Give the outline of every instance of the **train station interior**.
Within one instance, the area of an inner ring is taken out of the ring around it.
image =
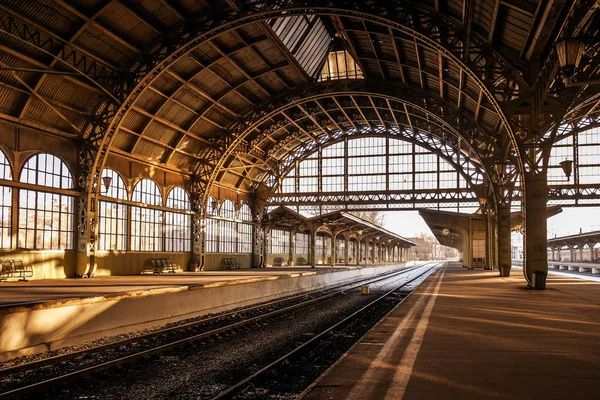
[[[337,351],[337,346],[318,342],[353,324],[345,319],[317,335],[325,321],[292,303],[338,287],[341,295],[321,295],[338,317],[360,315],[369,296],[395,297],[398,305],[385,309],[390,300],[368,303],[369,329],[340,335],[339,354],[313,364],[313,372],[286,372],[308,381],[293,388],[266,384],[282,369],[307,364],[284,344],[295,342],[284,330],[261,361],[240,359],[238,371],[224,361],[201,378],[190,367],[187,378],[146,388],[142,381],[121,382],[134,388],[125,398],[204,398],[411,399],[424,398],[597,399],[600,382],[600,230],[569,226],[571,234],[550,234],[548,220],[563,213],[586,210],[590,226],[600,218],[600,0],[330,0],[2,0],[0,8],[0,383],[0,399],[43,393],[50,398],[120,398],[94,388],[94,381],[65,393],[75,372],[38,382],[18,374],[60,356],[85,351],[101,359],[103,345],[144,336],[207,326],[240,336],[236,319],[228,329],[211,325],[249,312],[248,322],[264,318],[267,332],[275,308],[289,305],[294,320],[306,323],[306,345]],[[423,238],[400,233],[406,212],[418,213],[442,252],[424,249]],[[198,351],[215,342],[204,331],[182,341],[200,341]],[[386,226],[377,215],[398,215]],[[152,368],[137,360],[129,368]],[[254,391],[233,384],[253,382]],[[459,369],[447,360],[460,360]]]

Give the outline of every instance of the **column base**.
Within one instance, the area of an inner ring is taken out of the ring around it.
[[[537,272],[533,272],[531,282],[531,288],[538,290],[542,290],[546,289],[547,272],[539,272],[535,271]]]
[[[499,268],[499,276],[502,277],[510,277],[511,267],[510,265],[504,265]]]

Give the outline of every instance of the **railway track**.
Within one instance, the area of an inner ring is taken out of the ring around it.
[[[0,370],[0,379],[3,383],[0,395],[0,399],[11,398],[19,398],[34,393],[47,392],[59,385],[68,383],[99,371],[136,362],[190,343],[210,340],[214,337],[246,327],[329,299],[361,286],[405,275],[426,266],[413,267],[376,277],[298,295],[230,312],[153,332],[148,334],[131,338],[97,347],[45,359]],[[27,377],[24,381],[14,378],[40,369],[55,370],[50,378],[44,373],[39,374],[44,378]],[[229,323],[223,322],[229,318],[234,318],[234,322]]]
[[[268,381],[272,379],[271,385],[278,386],[277,375],[287,375],[279,370],[284,369],[317,348],[331,338],[332,332],[342,329],[353,322],[362,317],[373,309],[377,305],[387,298],[418,279],[440,265],[440,263],[436,263],[414,277],[398,286],[386,292],[369,303],[345,318],[320,332],[310,339],[293,349],[283,356],[231,386],[217,395],[211,400],[269,398],[269,394],[272,390]],[[283,398],[286,396],[276,395],[272,396],[276,398]],[[246,396],[246,392],[250,392]]]

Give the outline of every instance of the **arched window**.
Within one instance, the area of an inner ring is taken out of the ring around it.
[[[206,236],[205,245],[205,251],[211,253],[218,252],[218,220],[210,218],[207,218],[205,222],[206,222],[205,232]]]
[[[236,223],[232,221],[220,220],[219,223],[219,251],[225,253],[233,253],[237,252],[237,240]],[[220,210],[220,218],[235,219],[235,208],[233,202],[227,199],[222,204]]]
[[[388,131],[398,137],[378,137],[368,136],[352,138],[317,149],[310,156],[307,149],[289,158],[299,157],[298,162],[287,172],[278,189],[280,193],[285,193],[286,203],[301,202],[303,196],[309,195],[317,201],[334,201],[342,192],[356,194],[376,201],[383,192],[401,192],[407,200],[418,190],[431,192],[432,203],[445,201],[446,196],[455,196],[459,189],[468,189],[473,184],[482,184],[483,174],[476,162],[472,161],[468,155],[433,137],[423,137],[421,145],[409,140],[404,131]],[[312,213],[313,205],[299,206],[300,213]],[[465,193],[463,197],[477,200],[474,191],[460,191]]]
[[[234,205],[232,201],[227,199],[228,200],[223,201],[223,202],[220,208],[220,213],[219,215],[224,218],[234,219],[235,217],[235,209]]]
[[[252,214],[250,208],[247,204],[243,204],[240,209],[239,212],[239,219],[243,221],[250,222],[252,222]]]
[[[98,232],[99,250],[113,250],[120,251],[127,250],[127,215],[128,209],[127,205],[109,201],[99,200],[99,225]],[[102,185],[101,192],[104,196],[120,200],[127,200],[127,191],[123,180],[117,172],[111,169],[104,169],[101,176],[102,180]],[[108,182],[108,188],[104,185]]]
[[[136,251],[163,251],[163,232],[162,228],[163,214],[161,210],[150,208],[153,206],[163,206],[161,193],[155,182],[149,179],[143,179],[138,182],[134,188],[131,201],[143,203],[142,207],[136,206],[132,206],[131,225],[132,232],[131,237],[131,250]]]
[[[289,250],[290,232],[288,231],[276,229],[272,229],[269,231],[270,235],[270,243],[269,250],[271,254],[282,254],[289,255]]]
[[[243,204],[239,211],[239,219],[244,222],[238,223],[238,252],[243,253],[252,253],[252,237],[253,225],[247,222],[252,222],[252,216],[250,208],[247,204]]]
[[[74,201],[73,197],[48,191],[28,190],[20,190],[19,203],[19,247],[30,249],[73,249],[73,233]],[[57,189],[73,189],[72,175],[64,162],[53,155],[43,153],[35,155],[29,159],[23,168],[20,178],[20,182]]]
[[[191,215],[179,212],[166,211],[165,215],[166,225],[166,251],[181,252],[189,252],[191,249]],[[187,211],[191,208],[189,196],[183,188],[179,187],[174,187],[169,193],[167,197],[167,207],[178,210]]]
[[[549,185],[554,186],[571,185],[576,182],[581,185],[598,185],[600,182],[600,127],[593,127],[577,132],[571,132],[562,139],[554,143],[552,147],[549,160],[547,180]],[[573,161],[572,170],[568,179],[561,164],[564,161]],[[571,125],[565,125],[558,129],[567,132],[572,129]],[[559,204],[573,204],[576,200],[561,200]]]
[[[300,255],[308,255],[309,251],[309,234],[305,233],[296,233],[295,236],[295,245],[294,250],[295,254]]]
[[[7,186],[0,185],[0,249],[7,249],[11,248],[11,241],[12,199],[12,188]],[[5,154],[0,149],[0,179],[7,180],[12,180],[12,175],[10,165]]]

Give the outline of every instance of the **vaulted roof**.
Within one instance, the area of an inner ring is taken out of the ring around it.
[[[596,1],[490,0],[446,0],[355,2],[335,0],[326,5],[319,1],[288,1],[284,6],[267,1],[127,0],[90,0],[74,2],[63,0],[4,0],[0,6],[0,118],[11,123],[40,129],[48,134],[68,137],[92,149],[96,169],[105,161],[104,148],[115,156],[156,164],[171,170],[246,191],[255,181],[264,181],[280,161],[301,147],[333,137],[338,131],[403,128],[441,135],[449,131],[448,143],[456,146],[458,136],[466,144],[462,151],[483,163],[505,153],[513,130],[508,123],[522,108],[537,102],[552,108],[554,117],[566,114],[575,119],[596,107],[595,89],[588,87],[567,90],[558,78],[553,43],[565,31],[577,32],[593,42],[599,35],[592,22],[598,18]],[[342,41],[348,54],[355,60],[365,79],[355,83],[316,82],[334,38]],[[586,73],[593,77],[595,55],[587,54],[584,62],[591,64]],[[545,130],[557,121],[539,118]]]

